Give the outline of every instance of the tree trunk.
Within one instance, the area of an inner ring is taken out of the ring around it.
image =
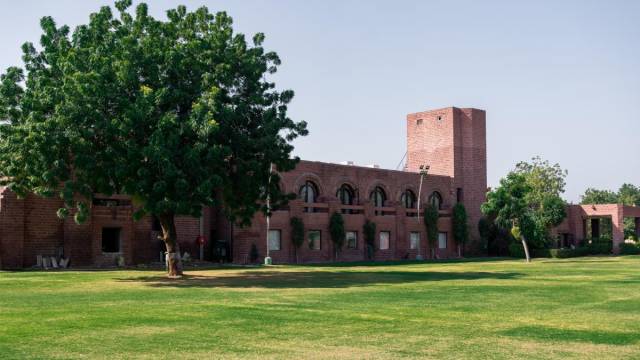
[[[528,263],[532,260],[530,260],[530,256],[528,246],[524,237],[525,236],[521,236],[521,239],[523,246],[526,258],[526,262]]]
[[[175,225],[175,216],[172,214],[164,214],[158,216],[163,233],[162,238],[166,247],[166,257],[168,273],[168,276],[172,278],[180,278],[183,274],[182,265],[179,246],[177,240],[177,233]]]

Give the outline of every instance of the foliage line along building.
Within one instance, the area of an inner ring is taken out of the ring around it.
[[[197,257],[199,235],[206,239],[205,258],[226,260],[241,264],[261,260],[268,252],[275,263],[335,261],[337,255],[329,234],[329,217],[335,212],[342,213],[346,235],[345,243],[337,259],[341,261],[376,260],[414,259],[418,256],[445,258],[458,256],[459,250],[451,232],[451,209],[459,201],[467,208],[471,240],[478,239],[477,224],[481,216],[480,206],[485,200],[487,186],[485,110],[450,107],[407,115],[407,156],[404,171],[309,161],[301,161],[294,170],[280,174],[283,191],[299,194],[285,208],[275,209],[270,219],[270,229],[267,234],[267,220],[261,213],[255,216],[250,226],[242,227],[230,223],[219,208],[205,208],[201,218],[181,217],[177,219],[177,232],[181,250]],[[94,266],[113,265],[122,257],[127,265],[159,261],[164,245],[158,238],[160,225],[151,216],[138,221],[133,221],[134,206],[128,196],[94,196],[88,221],[78,226],[71,217],[61,220],[56,215],[56,210],[62,206],[62,200],[31,195],[24,199],[19,199],[7,189],[0,189],[0,265],[4,268],[28,267],[35,264],[37,255],[70,257],[71,266]],[[425,204],[434,204],[439,209],[438,238],[428,243],[422,214]],[[305,240],[297,251],[292,244],[290,220],[294,217],[301,219],[305,230]],[[363,228],[366,220],[376,224],[373,254],[368,253]],[[430,166],[420,190],[420,166]]]

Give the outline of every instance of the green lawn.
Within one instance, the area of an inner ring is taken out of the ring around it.
[[[105,358],[114,359],[147,358],[412,358],[422,357],[491,359],[514,358],[592,358],[603,359],[640,358],[640,256],[600,257],[559,260],[537,260],[529,265],[513,260],[373,264],[332,266],[279,266],[252,269],[242,268],[189,271],[187,279],[166,280],[161,272],[145,270],[42,272],[0,272],[0,358]]]

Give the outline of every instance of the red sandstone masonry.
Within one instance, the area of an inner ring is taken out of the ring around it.
[[[271,229],[281,230],[281,251],[271,251],[270,255],[275,263],[288,263],[295,262],[295,252],[291,245],[289,219],[295,216],[301,218],[305,225],[305,230],[321,230],[321,250],[310,250],[306,243],[300,248],[298,255],[299,262],[321,262],[334,261],[335,252],[328,230],[329,216],[341,208],[335,193],[342,184],[347,183],[356,191],[359,205],[363,206],[364,214],[343,214],[346,231],[356,231],[358,235],[358,245],[356,249],[343,249],[338,261],[357,261],[366,259],[364,236],[362,230],[365,220],[369,219],[377,224],[376,245],[377,247],[380,231],[390,231],[389,249],[376,251],[374,260],[393,260],[405,258],[415,258],[417,250],[409,250],[409,232],[414,231],[421,233],[421,256],[428,256],[425,228],[421,219],[406,216],[406,209],[400,204],[400,197],[406,189],[412,190],[417,197],[420,177],[417,173],[306,161],[301,161],[294,170],[281,174],[282,182],[281,187],[284,191],[297,193],[300,187],[307,181],[312,181],[319,187],[318,206],[326,207],[326,212],[313,213],[303,212],[305,205],[299,200],[291,201],[288,211],[275,211],[271,219]],[[430,175],[424,179],[421,197],[422,203],[426,203],[429,196],[434,190],[440,192],[443,198],[444,216],[439,223],[439,230],[448,233],[449,243],[446,250],[436,251],[439,257],[457,257],[457,250],[451,235],[449,214],[454,200],[450,191],[452,179],[446,176]],[[260,215],[255,217],[250,227],[234,230],[234,262],[245,263],[249,260],[249,251],[252,244],[256,244],[261,258],[266,255],[266,222],[264,216]],[[382,187],[387,195],[387,208],[396,215],[377,216],[368,196],[376,186]]]
[[[429,174],[452,177],[452,184],[449,190],[452,196],[456,196],[458,187],[462,189],[463,201],[468,213],[471,238],[478,239],[477,226],[478,222],[481,217],[480,206],[485,200],[487,185],[486,132],[486,113],[482,110],[467,108],[463,109],[452,107],[442,109],[416,113],[407,115],[407,171],[418,172],[421,165],[430,165]]]

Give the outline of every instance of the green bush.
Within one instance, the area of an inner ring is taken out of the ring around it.
[[[511,257],[520,258],[525,258],[525,254],[523,246],[521,242],[513,242],[508,246],[509,253]],[[546,248],[538,249],[531,249],[530,247],[529,251],[532,258],[540,258],[551,257],[550,253],[550,249],[544,249]]]
[[[589,250],[589,254],[594,255],[599,255],[603,254],[607,255],[612,253],[612,242],[608,241],[604,241],[600,242],[592,242],[591,244],[587,244],[585,247]]]
[[[523,246],[521,243],[513,242],[508,246],[509,254],[511,257],[520,258],[525,258],[525,254]]]
[[[628,243],[624,243],[620,245],[620,254],[623,255],[640,255],[640,247],[638,244]]]
[[[544,248],[542,249],[532,249],[531,252],[531,256],[535,258],[547,258],[551,257],[550,252],[551,249]]]
[[[566,258],[586,256],[591,254],[591,249],[586,247],[577,247],[579,248],[571,249],[567,248],[563,249],[550,249],[549,251],[550,257],[555,258]]]

